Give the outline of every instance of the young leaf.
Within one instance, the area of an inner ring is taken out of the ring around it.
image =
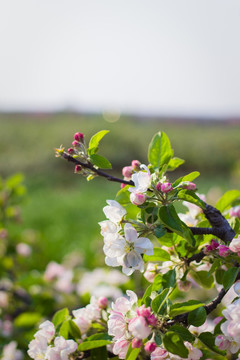
[[[105,169],[110,169],[112,168],[111,164],[107,159],[102,156],[96,154],[92,154],[91,156],[90,154],[90,159],[93,164],[94,165],[98,167],[98,168]]]
[[[197,272],[191,271],[190,273],[193,278],[197,283],[206,288],[212,288],[214,285],[214,279],[212,275],[209,276],[208,272],[203,270],[201,271],[195,271]]]
[[[64,321],[69,317],[69,312],[67,308],[64,308],[56,312],[54,316],[53,317],[52,321],[55,326],[55,327]]]
[[[205,209],[206,205],[205,205],[204,201],[201,200],[194,192],[195,191],[187,190],[180,190],[178,193],[178,197],[179,199],[187,201],[196,205],[203,209]]]
[[[172,290],[168,288],[166,288],[158,295],[152,300],[151,307],[154,312],[158,314],[159,312],[160,314],[161,310],[167,299],[170,291]]]
[[[182,222],[178,216],[176,211],[173,205],[169,204],[170,205],[162,206],[159,210],[159,216],[164,225],[169,229],[173,231],[184,238],[189,242],[191,246],[194,246],[195,240],[191,231],[184,222]]]
[[[191,311],[192,311],[204,305],[204,304],[196,300],[189,300],[189,301],[181,303],[177,303],[173,304],[170,308],[170,314],[168,314],[172,317],[176,317],[175,316]]]
[[[225,290],[228,290],[234,283],[238,274],[239,270],[240,269],[236,267],[232,267],[225,272],[223,276],[223,285]]]
[[[141,349],[139,348],[133,348],[135,349],[131,349],[131,350],[127,357],[126,356],[126,360],[136,360]]]
[[[100,141],[109,131],[110,130],[104,130],[100,131],[94,135],[92,137],[90,140],[88,150],[88,154],[91,155],[95,154],[98,150],[98,146]]]
[[[181,165],[186,161],[177,157],[175,157],[171,159],[168,164],[167,171],[172,171],[179,167]]]
[[[187,358],[188,356],[188,351],[183,342],[182,338],[177,333],[173,331],[170,331],[166,333],[163,339],[163,343],[166,349],[167,350],[171,353],[175,354],[183,358]]]
[[[198,327],[202,325],[206,320],[207,314],[205,308],[201,306],[201,307],[198,308],[192,311],[188,314],[188,324],[191,325]]]
[[[227,191],[218,201],[216,205],[216,208],[221,212],[227,208],[229,206],[230,206],[233,201],[239,198],[240,198],[240,191],[238,190],[229,190],[231,191]]]
[[[168,252],[160,248],[154,248],[154,252],[153,255],[145,255],[144,254],[143,259],[146,263],[148,261],[153,262],[164,261],[168,261],[170,260],[170,256]]]
[[[154,279],[152,286],[152,291],[157,291],[158,293],[161,288],[162,286],[162,281],[163,275],[161,274],[157,274]]]
[[[157,132],[159,133],[155,134],[150,143],[148,151],[148,157],[149,163],[151,163],[155,168],[159,168],[166,164],[168,164],[173,155],[173,151],[168,137],[167,136],[164,132]]]
[[[141,302],[143,305],[144,303],[146,307],[149,306],[151,291],[152,293],[152,285],[149,285],[146,290],[142,298]]]
[[[176,333],[185,341],[193,342],[195,338],[194,337],[188,329],[183,326],[179,324],[176,324],[171,327],[171,331],[174,331]]]
[[[111,343],[111,341],[107,340],[95,340],[91,341],[85,341],[81,343],[78,347],[78,350],[81,351],[92,350],[90,349],[98,348],[104,346],[105,346]]]

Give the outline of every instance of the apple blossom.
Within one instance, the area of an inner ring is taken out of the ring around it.
[[[1,360],[22,360],[23,358],[23,353],[19,350],[17,348],[17,344],[15,341],[11,341],[11,342],[3,347],[3,351],[2,355]]]
[[[142,164],[141,167],[143,169],[147,171],[140,171],[132,175],[131,179],[134,183],[135,187],[130,187],[128,190],[132,193],[144,193],[147,191],[151,184],[151,175],[149,170],[147,166]]]
[[[230,217],[236,217],[240,218],[240,206],[236,206],[232,208],[231,208],[229,212]]]
[[[76,351],[78,345],[75,341],[71,340],[66,340],[63,336],[59,336],[55,338],[53,347],[48,347],[48,348],[46,352],[46,359],[50,360],[54,359],[55,360],[66,360],[69,358],[68,355]]]
[[[145,194],[140,193],[136,192],[132,192],[130,195],[130,200],[132,203],[133,204],[138,206],[143,204],[146,201],[147,197]]]
[[[109,220],[115,224],[118,224],[122,219],[124,215],[126,215],[127,212],[126,211],[117,201],[113,200],[108,200],[106,201],[108,205],[103,208],[103,211],[105,215]]]
[[[132,348],[140,348],[142,345],[142,340],[140,339],[134,338],[132,341]]]
[[[169,357],[169,353],[164,349],[160,347],[157,347],[151,354],[150,359],[153,360],[160,360],[165,359]]]
[[[161,185],[161,190],[163,193],[167,193],[170,192],[173,188],[171,184],[172,183],[166,182]]]
[[[144,273],[144,278],[145,276],[146,280],[152,283],[153,282],[155,277],[158,274],[159,270],[159,266],[158,268],[157,264],[152,263],[148,263],[146,270]]]
[[[43,336],[35,334],[35,338],[29,343],[28,348],[29,348],[27,352],[30,358],[37,360],[38,359],[46,359],[45,355],[48,348],[49,347],[47,338]]]
[[[230,248],[224,245],[219,245],[218,249],[219,253],[220,256],[224,257],[228,256],[231,251],[232,250],[228,249]]]
[[[240,253],[240,234],[238,237],[233,239],[229,245],[229,249],[233,252]]]
[[[134,170],[137,171],[139,170],[141,165],[140,161],[136,160],[132,160],[131,165]]]
[[[134,337],[138,339],[142,339],[146,338],[150,335],[152,330],[151,329],[148,325],[147,321],[146,321],[145,317],[141,316],[138,316],[130,320],[128,328],[131,333]]]
[[[119,359],[125,359],[130,343],[128,340],[123,339],[121,340],[117,340],[114,345],[113,348],[113,353],[116,355],[118,355]]]
[[[155,350],[157,346],[155,342],[149,341],[145,344],[144,348],[146,352],[151,353],[155,351],[153,350]]]

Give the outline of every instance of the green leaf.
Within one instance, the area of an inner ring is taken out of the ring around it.
[[[85,341],[100,340],[107,340],[111,341],[112,337],[111,339],[111,336],[106,333],[102,332],[103,333],[97,333],[92,335],[88,337]]]
[[[223,279],[225,272],[226,271],[220,268],[219,267],[216,271],[215,275],[216,281],[218,284],[223,284]]]
[[[42,315],[36,312],[24,312],[16,317],[14,321],[14,325],[17,327],[31,327],[35,325],[41,320],[42,316]]]
[[[149,163],[151,163],[155,168],[159,168],[166,164],[168,164],[173,155],[173,151],[168,137],[167,136],[164,132],[157,132],[159,133],[155,134],[150,143],[148,151],[148,157]]]
[[[171,159],[168,164],[167,171],[172,171],[179,167],[181,165],[186,161],[177,157],[175,157]]]
[[[98,167],[98,168],[105,169],[111,169],[112,167],[110,162],[104,157],[96,154],[92,154],[91,156],[90,154],[90,159],[93,164],[94,165]]]
[[[227,191],[218,201],[216,205],[216,208],[221,212],[231,205],[232,202],[237,199],[240,198],[240,191],[238,190],[229,190],[231,191]]]
[[[152,284],[152,291],[157,291],[158,293],[161,288],[162,286],[162,281],[163,275],[161,274],[157,274],[154,279],[154,280]]]
[[[234,283],[238,274],[239,270],[240,269],[236,267],[232,267],[226,271],[225,272],[223,276],[223,285],[225,290],[228,290]]]
[[[209,272],[208,271],[208,276],[212,275],[220,266],[221,264],[221,260],[219,259],[215,259],[213,263]]]
[[[82,343],[78,346],[78,350],[81,351],[91,350],[92,349],[97,348],[111,344],[111,341],[107,340],[95,340],[91,341],[86,341]]]
[[[187,358],[188,356],[188,351],[184,344],[182,339],[176,332],[170,331],[166,333],[163,339],[163,343],[166,349],[167,350],[171,353],[175,354],[183,358]]]
[[[126,185],[126,186],[117,192],[115,199],[118,203],[122,205],[129,204],[130,202],[130,192],[128,190],[130,186],[128,185]]]
[[[168,297],[169,293],[172,290],[168,288],[166,288],[158,295],[152,300],[151,307],[154,312],[158,314],[160,313]]]
[[[154,254],[152,255],[145,255],[144,254],[143,259],[146,263],[147,261],[154,262],[160,261],[160,262],[164,261],[168,261],[170,260],[170,256],[168,252],[160,248],[154,248]]]
[[[161,225],[158,225],[154,230],[154,235],[158,238],[160,238],[167,234],[167,230]]]
[[[227,353],[224,351],[219,350],[219,349],[215,344],[215,337],[212,333],[208,332],[204,332],[200,334],[198,338],[199,338],[199,340],[211,350],[219,354],[224,355]]]
[[[141,302],[143,305],[144,303],[147,308],[149,306],[151,291],[152,293],[152,285],[149,285],[146,290],[142,298]]]
[[[89,144],[88,150],[88,154],[91,155],[95,154],[98,150],[98,146],[101,139],[108,133],[109,133],[109,130],[104,130],[100,131],[91,137]]]
[[[135,348],[131,350],[131,351],[126,358],[126,360],[136,360],[141,349],[139,348]]]
[[[206,271],[195,271],[197,272],[191,271],[190,274],[197,283],[206,288],[212,288],[214,285],[214,279],[212,275],[209,276],[209,273]]]
[[[194,204],[200,207],[200,208],[205,209],[206,207],[205,203],[193,192],[195,191],[187,190],[180,190],[178,193],[178,198]]]
[[[197,171],[193,171],[195,172],[192,172],[187,175],[181,177],[174,182],[173,187],[177,186],[178,185],[182,182],[186,181],[190,181],[190,182],[192,181],[200,175],[201,174]]]
[[[178,216],[174,207],[172,204],[168,204],[170,205],[162,206],[159,210],[159,216],[164,225],[169,229],[173,231],[184,238],[189,242],[191,246],[194,246],[195,240],[191,231],[184,222],[182,222]]]
[[[201,306],[201,307],[198,308],[192,311],[188,314],[188,324],[191,325],[198,327],[202,325],[206,320],[207,314],[205,308]]]
[[[178,324],[174,324],[170,329],[179,335],[184,341],[193,342],[195,338],[188,329],[181,325]]]
[[[181,303],[177,303],[173,304],[170,308],[170,314],[168,314],[172,317],[174,317],[181,314],[192,311],[204,305],[204,304],[196,300],[189,300],[189,301]]]
[[[177,270],[173,269],[171,270],[170,270],[166,273],[162,275],[162,284],[163,288],[173,288],[175,286],[176,282],[176,271]]]
[[[53,317],[52,321],[55,326],[55,327],[64,321],[69,317],[69,312],[67,308],[64,308],[56,312],[54,316]]]
[[[106,346],[104,346],[96,349],[92,349],[91,352],[91,360],[97,360],[101,359],[102,360],[106,360],[108,359]]]

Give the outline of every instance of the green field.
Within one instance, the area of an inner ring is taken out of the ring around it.
[[[106,199],[113,199],[120,184],[110,183],[101,179],[96,179],[88,183],[81,176],[73,174],[73,165],[54,157],[54,148],[62,144],[69,148],[73,139],[73,134],[77,131],[83,132],[88,140],[95,132],[106,128],[111,131],[102,142],[100,149],[100,154],[105,155],[112,162],[115,175],[121,176],[121,167],[130,164],[132,159],[138,159],[145,164],[147,160],[147,147],[154,133],[158,131],[165,131],[170,138],[176,156],[184,158],[187,162],[182,167],[182,172],[189,172],[198,169],[202,175],[197,182],[199,192],[207,192],[213,187],[209,194],[209,201],[213,203],[216,195],[230,188],[240,188],[239,176],[240,132],[240,127],[236,125],[191,123],[174,123],[163,121],[147,122],[139,121],[129,118],[121,118],[117,123],[108,123],[100,116],[82,116],[71,114],[48,115],[50,116],[0,115],[0,170],[3,177],[7,176],[19,171],[25,173],[25,183],[28,189],[28,194],[22,206],[22,214],[23,222],[13,229],[16,233],[20,229],[32,228],[37,232],[37,240],[40,245],[40,252],[34,254],[32,261],[33,268],[38,260],[38,267],[44,268],[47,262],[53,259],[60,261],[70,251],[81,251],[83,263],[91,268],[103,261],[102,244],[98,222],[104,219],[104,215],[102,211]]]

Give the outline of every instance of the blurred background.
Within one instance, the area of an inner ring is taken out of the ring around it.
[[[74,174],[72,165],[54,157],[54,149],[62,144],[66,147],[70,147],[75,131],[83,132],[87,140],[97,131],[104,129],[111,130],[101,145],[100,153],[111,161],[114,174],[120,176],[122,167],[130,164],[133,158],[146,164],[148,144],[156,131],[165,131],[170,138],[176,156],[187,160],[180,169],[182,173],[198,170],[202,173],[197,183],[200,193],[207,193],[209,202],[213,204],[217,197],[230,188],[240,189],[240,108],[239,86],[240,82],[240,49],[239,45],[240,23],[240,4],[238,0],[195,0],[169,0],[140,0],[87,0],[8,0],[0,3],[0,40],[1,46],[0,73],[0,171],[3,179],[17,172],[23,173],[28,191],[22,206],[22,220],[17,227],[36,229],[41,235],[41,265],[43,269],[50,260],[61,261],[65,254],[72,251],[81,251],[84,264],[93,268],[99,260],[102,244],[97,223],[105,218],[102,211],[106,199],[113,199],[120,185],[96,179],[89,183],[79,176]]]

